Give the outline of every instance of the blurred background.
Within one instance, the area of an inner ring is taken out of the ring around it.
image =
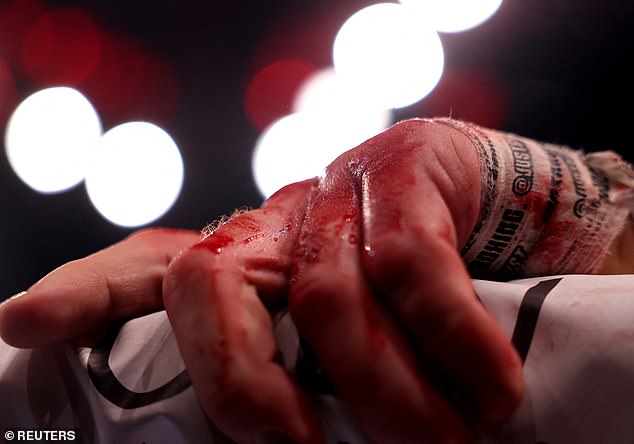
[[[198,229],[241,206],[258,207],[265,196],[284,183],[318,174],[328,161],[396,121],[409,117],[451,116],[538,139],[590,150],[613,149],[634,161],[630,134],[633,96],[634,3],[621,0],[588,1],[584,0],[408,0],[387,4],[366,0],[171,1],[111,0],[0,0],[0,253],[0,300],[26,288],[53,268],[114,243],[142,226],[160,226]]]

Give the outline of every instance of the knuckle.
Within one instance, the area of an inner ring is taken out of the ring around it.
[[[422,146],[433,145],[435,128],[432,121],[420,119],[407,119],[399,122],[350,151],[343,157],[348,163],[348,169],[357,177],[370,173],[374,174],[383,171],[394,173],[394,165],[410,165],[414,161],[413,154],[419,151]],[[398,175],[392,175],[391,181],[397,179]]]
[[[192,234],[186,230],[164,228],[158,227],[150,227],[136,230],[130,234],[127,238],[129,240],[134,240],[151,241],[157,239],[162,239],[167,236],[187,233]]]
[[[169,265],[166,273],[166,277],[174,277],[178,278],[181,277],[187,273],[192,269],[198,267],[200,263],[200,252],[190,248],[181,252]]]
[[[349,164],[351,159],[355,159],[356,150],[354,149],[344,153],[340,155],[336,158],[325,168],[323,176],[321,179],[321,186],[330,179],[331,180],[336,177],[341,177],[339,176],[345,175],[349,168]]]
[[[307,192],[317,184],[319,179],[317,177],[309,179],[300,182],[296,182],[285,186],[279,189],[264,202],[263,208],[269,208],[281,204],[290,199],[295,199],[299,197],[305,196]]]
[[[213,285],[222,269],[221,259],[218,255],[214,255],[193,247],[181,252],[168,266],[163,281],[163,298],[166,305],[176,302],[189,292],[183,291],[177,291],[180,289],[202,284],[204,281],[206,285]]]
[[[425,119],[417,118],[409,118],[400,121],[396,123],[391,127],[387,130],[397,132],[402,131],[410,131],[413,129],[419,129],[425,127],[433,126],[434,125],[433,121]]]
[[[160,245],[166,235],[164,230],[157,228],[144,228],[135,231],[128,236],[121,242],[107,249],[117,248],[118,245],[133,245],[137,248],[143,249],[152,247],[155,245]]]
[[[152,237],[156,235],[161,232],[161,230],[157,228],[144,228],[133,231],[128,237],[128,239],[135,239],[143,237],[148,237],[148,236]]]
[[[426,134],[435,133],[437,130],[439,125],[431,120],[416,118],[409,119],[403,120],[396,123],[383,133],[384,136],[392,139],[395,137],[405,140],[410,140],[419,141],[428,140],[424,137]]]
[[[134,245],[137,251],[164,251],[166,256],[167,261],[166,265],[177,252],[183,248],[192,245],[200,240],[200,233],[192,230],[177,229],[155,227],[151,228],[146,228],[135,231],[122,241],[106,249],[105,252],[128,247]]]

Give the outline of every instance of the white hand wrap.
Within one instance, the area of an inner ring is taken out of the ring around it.
[[[586,154],[565,147],[542,143],[511,134],[481,128],[474,125],[448,119],[435,119],[435,122],[446,124],[458,129],[470,138],[477,148],[480,159],[482,184],[481,191],[481,207],[478,220],[461,253],[473,277],[503,280],[540,275],[596,272],[610,245],[622,230],[634,205],[634,170],[614,152],[606,152]]]

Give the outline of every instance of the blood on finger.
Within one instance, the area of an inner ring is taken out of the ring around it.
[[[208,250],[216,254],[222,253],[223,249],[234,242],[234,238],[230,236],[221,234],[213,234],[191,248],[196,249],[203,249]]]

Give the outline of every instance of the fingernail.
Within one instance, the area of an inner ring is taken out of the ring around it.
[[[257,435],[255,439],[255,444],[298,444],[296,441],[286,435],[276,431],[267,431]]]
[[[7,303],[10,301],[14,300],[27,294],[27,291],[22,291],[8,298],[1,303],[3,304]]]

